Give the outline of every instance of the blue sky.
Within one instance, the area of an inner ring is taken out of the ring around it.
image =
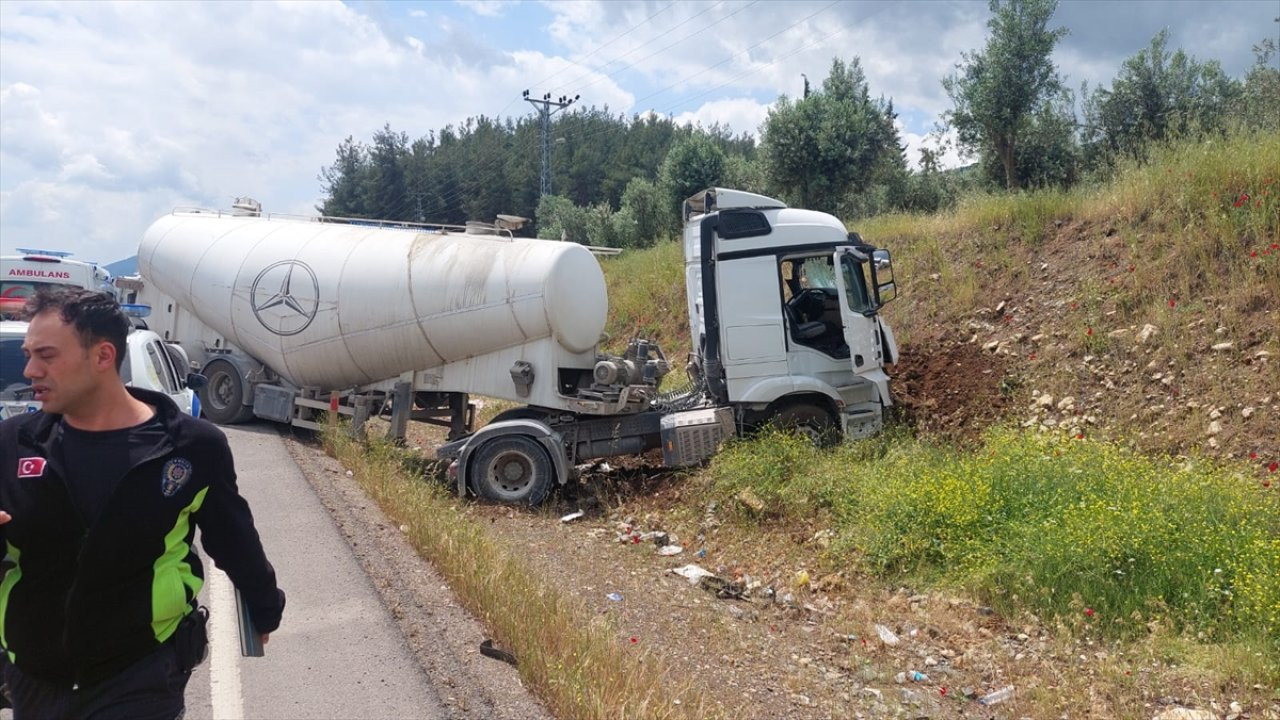
[[[892,98],[911,160],[949,104],[939,82],[964,52],[983,45],[988,5],[974,1],[684,0],[537,2],[251,2],[37,3],[0,1],[0,250],[32,245],[74,251],[78,257],[108,262],[131,255],[148,223],[176,206],[227,207],[236,195],[254,196],[270,211],[311,215],[322,191],[317,175],[347,135],[366,141],[384,122],[414,138],[477,114],[522,115],[530,111],[520,92],[582,95],[580,103],[632,114],[652,111],[685,122],[724,123],[738,132],[755,132],[780,93],[800,94],[803,74],[820,84],[834,57],[860,57],[873,94]],[[1253,62],[1252,45],[1280,31],[1275,0],[1152,0],[1113,2],[1064,0],[1053,20],[1070,31],[1054,56],[1069,85],[1109,83],[1123,62],[1168,27],[1171,47],[1183,47],[1201,60],[1218,59],[1230,75],[1241,76]]]

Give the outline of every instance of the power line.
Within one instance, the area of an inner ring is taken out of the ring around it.
[[[581,61],[593,56],[604,48],[611,45],[635,30],[640,28],[675,4],[675,0],[672,0],[658,10],[641,21],[615,36],[601,43],[579,61],[568,60],[568,64],[553,72],[530,86],[532,88],[540,88],[546,82],[566,71],[570,66],[587,64]],[[498,116],[512,105],[516,103],[517,99],[513,98],[498,111]],[[682,22],[668,29],[668,31],[684,23]],[[640,46],[646,45],[654,41],[650,40]]]
[[[588,65],[584,61],[593,56],[606,47],[612,46],[616,42],[647,23],[675,4],[673,0],[640,22],[632,26],[626,30],[599,44],[590,52],[579,60],[573,61],[569,61],[574,65]],[[564,72],[570,66],[565,66],[539,81],[532,86],[537,87]],[[679,24],[668,29],[668,31],[680,26]],[[615,60],[610,60],[604,64],[606,66]],[[646,44],[654,40],[649,40]]]
[[[686,35],[666,45],[661,48],[618,69],[610,72],[586,85],[580,88],[584,90],[600,83],[607,77],[612,78],[624,71],[633,67],[639,63],[649,59],[674,47],[693,37],[702,33],[719,24],[728,20],[759,2],[759,0],[752,0],[736,10],[721,17],[710,24]],[[569,84],[575,84],[591,74],[587,73],[574,80]],[[625,57],[640,49],[636,49],[617,58]],[[715,7],[702,11],[704,13]]]

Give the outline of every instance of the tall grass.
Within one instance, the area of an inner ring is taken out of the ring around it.
[[[1026,610],[1111,637],[1134,637],[1162,627],[1264,653],[1263,680],[1280,681],[1280,494],[1223,466],[1148,458],[1108,443],[997,429],[973,453],[935,446],[900,435],[845,445],[829,453],[814,453],[795,437],[772,436],[731,446],[716,459],[711,470],[715,492],[729,499],[748,486],[767,504],[766,516],[795,519],[821,514],[830,517],[837,535],[832,561],[880,576],[967,588],[1006,612]]]
[[[1219,139],[1171,144],[1154,150],[1145,162],[1122,164],[1113,180],[1099,186],[1037,190],[1019,194],[976,194],[964,198],[954,210],[927,216],[892,214],[859,221],[860,230],[871,241],[903,250],[902,274],[926,276],[941,271],[950,262],[995,250],[1037,248],[1060,226],[1076,221],[1107,225],[1110,232],[1127,228],[1140,230],[1143,239],[1130,249],[1148,263],[1149,279],[1191,292],[1280,280],[1280,272],[1274,264],[1258,263],[1250,252],[1268,250],[1280,232],[1280,133],[1244,132]],[[948,251],[938,252],[940,242]]]
[[[615,257],[603,259],[601,263],[606,276],[609,298],[609,318],[606,331],[611,336],[605,347],[612,352],[621,352],[630,338],[639,337],[658,342],[674,366],[679,367],[690,351],[682,246],[679,242],[664,241],[653,247],[641,250],[628,250]]]
[[[339,431],[325,434],[326,449],[353,471],[357,481],[395,523],[407,526],[407,537],[420,554],[434,565],[467,608],[487,626],[500,646],[510,649],[518,658],[521,677],[547,705],[554,716],[564,718],[651,718],[670,719],[716,717],[715,713],[688,683],[668,677],[655,657],[619,641],[617,629],[583,609],[575,600],[538,577],[524,559],[488,536],[482,525],[457,507],[457,501],[440,484],[423,482],[403,451],[383,442],[363,446]]]

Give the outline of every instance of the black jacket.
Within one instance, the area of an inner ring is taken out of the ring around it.
[[[203,566],[192,544],[197,525],[204,549],[240,590],[259,631],[270,632],[279,626],[285,600],[264,553],[247,502],[238,494],[232,456],[225,436],[211,424],[184,414],[163,394],[130,388],[132,395],[156,408],[167,436],[145,460],[127,471],[96,523],[88,527],[71,500],[58,450],[62,433],[61,416],[42,412],[21,415],[0,423],[0,505],[13,519],[0,527],[0,545],[8,568],[0,585],[0,642],[9,660],[26,674],[60,684],[90,684],[105,680],[159,647],[172,636],[180,620],[192,611],[203,580]]]

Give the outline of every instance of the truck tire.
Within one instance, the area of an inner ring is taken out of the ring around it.
[[[245,389],[241,375],[233,364],[225,360],[214,360],[207,365],[202,373],[208,378],[208,383],[199,392],[202,410],[206,418],[217,424],[227,425],[245,422],[253,417],[252,407],[243,404]]]
[[[525,435],[504,435],[485,441],[472,458],[468,473],[473,490],[482,497],[499,502],[538,505],[545,499],[553,483],[555,468],[546,450],[534,439]]]
[[[797,402],[780,407],[771,417],[771,422],[777,427],[783,430],[796,432],[808,438],[818,447],[831,447],[839,442],[839,430],[831,413],[825,408],[813,403],[805,402]]]

